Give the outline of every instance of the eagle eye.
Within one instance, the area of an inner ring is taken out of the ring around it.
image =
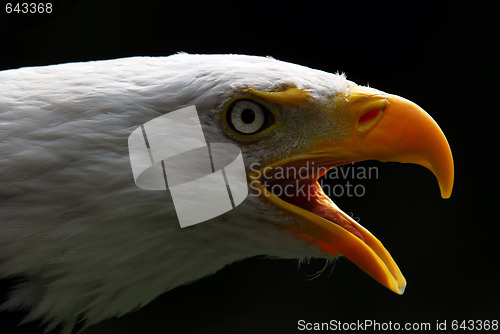
[[[264,106],[254,101],[247,99],[240,99],[233,102],[229,107],[227,111],[226,118],[227,122],[232,129],[241,134],[249,135],[254,134],[264,129],[272,123],[273,119],[272,113]]]

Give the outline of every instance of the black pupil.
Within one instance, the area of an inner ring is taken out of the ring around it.
[[[246,124],[251,124],[255,119],[255,112],[251,109],[247,109],[244,109],[241,114],[241,120]]]

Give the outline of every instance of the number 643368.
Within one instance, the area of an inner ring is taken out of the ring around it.
[[[48,14],[52,13],[53,9],[53,5],[49,2],[45,3],[30,3],[24,2],[26,3],[6,3],[5,8],[5,12],[8,14]]]

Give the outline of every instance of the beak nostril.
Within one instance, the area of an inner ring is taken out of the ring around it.
[[[370,127],[375,123],[382,111],[381,109],[374,109],[370,111],[361,116],[359,120],[359,129],[362,130],[366,129]]]
[[[378,114],[380,111],[380,109],[374,109],[366,113],[361,117],[359,121],[360,125],[369,122],[375,118]]]

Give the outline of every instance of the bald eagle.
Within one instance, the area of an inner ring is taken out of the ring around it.
[[[2,309],[29,309],[26,321],[43,320],[49,330],[58,327],[64,333],[70,333],[77,323],[80,330],[108,318],[119,316],[140,308],[168,290],[204,277],[237,260],[258,255],[297,259],[316,257],[332,259],[343,255],[386,287],[401,295],[407,283],[394,260],[378,239],[335,205],[316,180],[330,168],[363,160],[395,161],[419,164],[431,170],[437,178],[443,199],[450,196],[453,183],[453,160],[447,140],[434,120],[417,105],[403,98],[353,83],[340,74],[333,74],[265,57],[238,55],[193,55],[181,53],[167,57],[137,57],[0,71],[0,278],[18,278]],[[242,151],[250,193],[242,204],[220,216],[187,228],[180,228],[169,191],[144,191],[134,184],[127,144],[128,136],[144,123],[172,111],[192,105],[196,106],[207,143],[234,143]],[[306,167],[306,176],[297,173],[277,174],[278,169],[302,170]],[[307,185],[307,194],[296,190]],[[277,192],[287,186],[291,191]]]

